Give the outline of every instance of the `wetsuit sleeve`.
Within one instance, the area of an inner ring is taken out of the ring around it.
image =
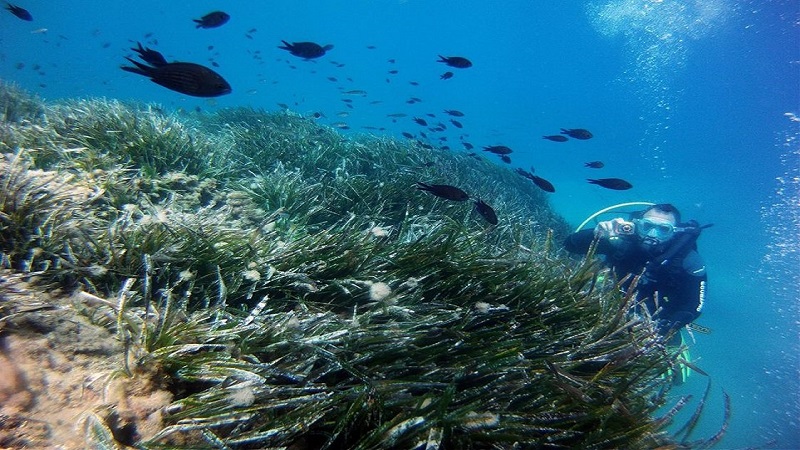
[[[564,243],[564,246],[567,251],[578,254],[586,254],[595,236],[593,228],[576,232],[567,237]],[[602,239],[598,244],[596,252],[598,254],[607,255],[616,250],[607,239]]]
[[[699,317],[703,306],[707,281],[707,276],[704,262],[701,256],[695,251],[691,251],[684,259],[683,264],[685,283],[685,297],[687,301],[685,304],[685,310],[693,317],[682,325],[684,325]]]
[[[706,292],[707,276],[703,260],[696,251],[692,251],[685,258],[682,265],[682,271],[672,282],[671,288],[667,290],[669,294],[669,299],[659,317],[659,326],[664,332],[684,326],[699,317],[702,310]]]

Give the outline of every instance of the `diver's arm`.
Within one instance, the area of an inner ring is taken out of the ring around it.
[[[624,219],[618,218],[607,221],[599,222],[594,229],[581,230],[570,235],[564,242],[564,246],[567,251],[574,253],[585,254],[588,250],[595,237],[599,237],[598,246],[595,253],[606,255],[610,254],[615,251],[620,244],[630,236],[624,235],[619,235],[617,231],[619,223],[625,223]]]
[[[698,318],[701,313],[706,295],[707,275],[702,258],[696,251],[691,251],[683,261],[683,271],[674,286],[668,302],[664,305],[664,309],[659,316],[660,328],[667,329],[676,329],[684,326]]]
[[[564,243],[564,246],[567,251],[574,253],[585,254],[588,250],[595,236],[593,229],[586,229],[574,233],[567,237]]]
[[[705,264],[702,258],[697,252],[693,250],[687,254],[683,261],[682,265],[684,270],[685,278],[684,287],[685,285],[686,310],[692,315],[692,319],[686,322],[686,324],[697,318],[701,313],[705,298],[707,281],[707,276]]]

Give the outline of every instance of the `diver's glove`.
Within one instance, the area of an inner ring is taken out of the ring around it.
[[[660,319],[655,321],[656,328],[659,335],[666,336],[675,330],[679,329],[683,325],[677,322],[670,320]]]
[[[684,326],[689,323],[690,323],[700,315],[691,312],[683,311],[678,311],[667,317],[659,318],[656,322],[657,327],[660,334],[665,335]]]
[[[614,245],[618,244],[621,240],[622,236],[630,235],[634,232],[632,223],[628,222],[621,218],[616,218],[611,220],[599,222],[596,226],[594,230],[595,235],[601,239],[605,239]]]

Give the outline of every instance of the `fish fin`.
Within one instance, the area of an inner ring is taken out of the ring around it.
[[[140,42],[137,42],[138,47],[130,49],[138,53],[139,57],[147,63],[154,67],[158,67],[163,66],[168,64],[166,60],[161,53],[151,49],[142,46]]]

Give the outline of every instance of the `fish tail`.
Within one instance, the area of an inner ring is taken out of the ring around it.
[[[142,75],[149,76],[151,68],[145,65],[126,57],[127,60],[136,66],[136,67],[125,66],[121,66],[121,69],[130,72]]]
[[[432,187],[431,186],[421,182],[417,182],[417,189],[425,191],[432,191]]]
[[[145,72],[137,68],[126,66],[120,66],[121,69],[126,71],[142,75],[148,75]]]
[[[141,53],[145,52],[145,49],[140,42],[137,41],[137,47],[132,47],[131,50],[135,51],[141,54]]]

